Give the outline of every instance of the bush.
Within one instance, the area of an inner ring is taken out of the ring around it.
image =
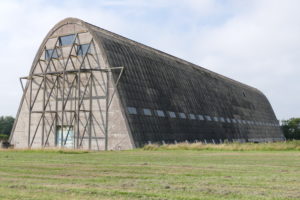
[[[9,136],[11,132],[14,122],[15,119],[13,117],[9,116],[1,116],[0,119],[0,133],[3,134],[7,135]]]
[[[283,131],[284,135],[288,141],[293,139],[300,140],[300,118],[292,118],[288,120],[284,120],[282,121],[282,125],[281,127]]]
[[[0,141],[4,141],[8,140],[9,136],[10,135],[4,134],[0,134]]]

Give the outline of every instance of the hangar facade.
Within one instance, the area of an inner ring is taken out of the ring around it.
[[[198,141],[218,143],[227,141],[254,142],[278,141],[285,140],[271,105],[265,95],[256,89],[160,51],[105,30],[75,18],[67,18],[55,25],[49,32],[42,43],[33,62],[29,75],[20,78],[23,90],[23,94],[10,139],[10,143],[16,148],[37,148],[58,147],[95,150],[128,149],[142,146],[148,143],[173,143],[185,141],[192,142]]]

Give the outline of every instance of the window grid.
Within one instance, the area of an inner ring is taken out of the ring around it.
[[[203,120],[219,122],[235,123],[247,125],[265,126],[274,127],[279,127],[280,125],[275,122],[255,121],[240,119],[231,118],[217,117],[216,116],[212,117],[208,115],[202,115],[198,114],[196,115],[191,113],[186,115],[185,113],[179,111],[178,116],[179,118],[184,119],[197,120],[195,119]],[[138,115],[137,108],[133,107],[127,107],[127,110],[129,114]],[[143,108],[141,114],[145,115],[146,116],[152,116],[152,112],[151,109],[145,108]],[[154,112],[157,116],[162,117],[166,117],[165,112],[166,111],[161,110],[154,110]],[[166,112],[170,118],[175,118],[177,117],[175,112],[171,111],[167,111]]]

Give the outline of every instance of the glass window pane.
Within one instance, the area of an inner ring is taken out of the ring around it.
[[[60,46],[65,46],[73,44],[75,38],[75,34],[70,34],[72,35],[68,35],[59,37],[59,42]]]
[[[219,122],[218,117],[214,117],[214,119],[213,117],[214,121],[218,122],[218,120]]]
[[[161,117],[165,117],[165,115],[163,111],[161,110],[156,110],[156,112],[157,116]]]
[[[135,107],[127,107],[129,115],[130,114],[137,114],[137,111]]]
[[[189,114],[189,118],[193,120],[197,119],[196,118],[194,114]]]
[[[205,114],[205,119],[209,121],[211,121],[212,120],[210,116],[206,115]]]
[[[144,108],[143,111],[144,115],[151,116],[152,114],[150,109],[148,109]]]
[[[175,112],[169,111],[168,110],[169,117],[172,118],[176,118],[176,116]]]
[[[204,120],[204,117],[202,115],[198,115],[199,120]]]
[[[231,123],[231,120],[228,118],[226,118],[227,123]]]
[[[178,113],[180,118],[185,119],[186,119],[186,117],[185,113],[179,112],[181,113]]]
[[[89,52],[90,53],[91,52],[91,48],[89,44],[83,44],[78,46],[77,47],[77,55],[84,55]]]
[[[59,56],[57,52],[57,50],[53,49],[47,49],[45,52],[45,58],[46,60],[50,60],[50,58],[58,58]]]

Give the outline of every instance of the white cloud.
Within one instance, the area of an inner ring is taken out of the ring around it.
[[[0,1],[0,40],[2,44],[0,51],[0,69],[5,72],[0,74],[0,97],[3,101],[0,105],[0,115],[15,115],[21,95],[18,78],[28,73],[35,54],[44,37],[54,24],[66,17],[77,17],[96,25],[164,51],[240,81],[258,88],[266,94],[274,108],[279,119],[300,116],[300,112],[296,109],[299,105],[300,99],[299,78],[300,70],[297,65],[300,61],[300,15],[298,11],[300,2],[295,0],[259,0],[245,1],[233,0],[229,1],[211,0],[193,0],[181,1],[155,0],[151,1],[141,0],[73,1],[69,0],[52,2],[32,0],[24,1]]]

